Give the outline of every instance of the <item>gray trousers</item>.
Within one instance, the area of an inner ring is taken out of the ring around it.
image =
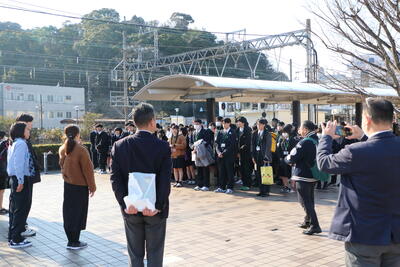
[[[148,217],[140,215],[129,215],[123,214],[127,241],[129,260],[128,265],[134,267],[144,267],[144,257],[146,251],[147,265],[149,267],[163,267],[163,262],[164,246],[166,231],[166,218],[156,215],[152,217]]]
[[[385,246],[376,246],[366,245],[355,243],[345,242],[345,249],[346,253],[345,257],[346,265],[348,267],[400,267],[400,244],[393,244]]]

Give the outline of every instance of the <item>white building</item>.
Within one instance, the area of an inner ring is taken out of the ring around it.
[[[64,119],[75,119],[81,117],[85,111],[85,97],[84,88],[51,86],[20,84],[0,83],[0,116],[14,118],[23,113],[31,114],[35,118],[33,127],[54,128],[60,128],[64,126],[59,122]]]

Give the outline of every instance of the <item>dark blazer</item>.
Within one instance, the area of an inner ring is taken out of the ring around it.
[[[223,130],[219,131],[218,132],[217,137],[215,142],[216,150],[217,154],[219,152],[223,154],[225,158],[229,158],[233,160],[235,156],[236,148],[236,135],[234,130],[230,128],[228,132],[225,134]],[[222,144],[225,144],[225,147],[222,147]]]
[[[203,141],[210,145],[214,144],[213,143],[213,133],[210,129],[206,129],[202,128],[195,136],[195,141],[202,139],[203,139]]]
[[[163,217],[168,217],[169,207],[170,181],[172,165],[171,156],[171,150],[168,143],[157,138],[153,134],[139,130],[135,135],[127,137],[116,142],[113,147],[111,152],[112,158],[112,168],[111,181],[113,190],[122,210],[126,208],[123,198],[128,195],[128,187],[129,173],[133,172],[152,173],[156,173],[156,199],[155,208],[161,211],[160,215]]]
[[[294,148],[290,151],[289,155],[285,158],[285,162],[290,165],[294,165],[292,169],[292,176],[305,178],[314,179],[311,171],[311,167],[315,164],[316,156],[316,147],[314,143],[310,140],[306,140],[306,138],[311,138],[318,141],[318,137],[313,131],[304,138],[300,140]]]
[[[272,156],[271,149],[272,139],[271,135],[266,128],[263,132],[261,139],[258,133],[258,131],[254,131],[252,135],[252,139],[251,150],[252,158],[258,162],[263,161],[267,161],[272,162]],[[260,146],[260,151],[257,151],[257,146]]]
[[[98,134],[97,131],[92,131],[91,133],[90,131],[90,136],[91,150],[96,150],[96,138]]]
[[[101,131],[96,137],[96,149],[100,152],[104,152],[102,153],[109,151],[109,148],[111,144],[111,139],[109,135],[105,131]]]
[[[395,136],[392,132],[383,132],[373,136],[366,141],[349,145],[336,154],[332,154],[332,137],[323,135],[319,143],[317,157],[318,166],[322,171],[333,174],[341,174],[341,186],[338,201],[330,231],[330,237],[334,239],[368,245],[388,245],[392,243],[400,243],[400,138]]]
[[[296,146],[297,143],[293,136],[289,136],[289,138],[287,139],[282,138],[284,137],[279,138],[277,145],[277,149],[276,151],[279,158],[281,159],[287,156],[287,155],[289,155],[284,152],[290,153],[292,149]]]
[[[238,150],[242,158],[245,156],[251,157],[251,148],[252,132],[251,128],[247,126],[247,128],[245,125],[243,132],[240,132],[240,131],[239,127],[237,130],[238,146]]]
[[[37,156],[30,140],[27,140],[28,149],[30,154],[31,154],[33,162],[33,164],[35,172],[34,176],[31,177],[31,180],[33,184],[41,182],[41,175],[40,170],[41,172],[41,167],[37,158]]]
[[[118,136],[114,134],[111,136],[111,146],[115,144],[114,143],[118,141],[119,140],[123,139],[124,138],[123,134],[122,134]]]

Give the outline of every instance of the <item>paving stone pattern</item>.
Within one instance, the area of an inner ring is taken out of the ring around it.
[[[272,194],[269,198],[256,198],[256,191],[244,192],[236,191],[233,195],[219,194],[212,192],[197,192],[187,186],[183,188],[173,189],[170,197],[171,207],[168,222],[164,266],[274,266],[287,267],[302,266],[329,267],[344,266],[344,256],[343,243],[328,239],[327,235],[337,196],[337,189],[333,188],[326,191],[316,191],[317,213],[324,233],[314,236],[304,236],[296,224],[302,221],[304,213],[297,201],[296,193],[281,194],[278,187],[273,187]],[[59,173],[44,175],[41,183],[34,186],[33,204],[28,221],[29,225],[37,231],[37,236],[29,239],[34,243],[32,247],[20,250],[10,249],[6,241],[9,217],[0,215],[0,266],[127,266],[126,242],[122,218],[111,188],[108,175],[96,175],[96,179],[98,191],[90,201],[87,228],[81,235],[81,240],[87,242],[89,247],[80,251],[69,251],[65,248],[67,241],[63,228],[62,213],[63,181]],[[8,191],[5,197],[5,204],[8,205]]]

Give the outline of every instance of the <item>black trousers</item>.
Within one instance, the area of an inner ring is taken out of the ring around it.
[[[94,170],[95,169],[99,167],[99,157],[98,153],[96,149],[91,149],[91,156],[92,156],[91,158],[94,166]]]
[[[16,192],[18,184],[17,178],[14,176],[10,178],[11,193],[9,200],[9,229],[8,240],[17,243],[21,242],[25,239],[20,234],[25,231],[25,227],[28,216],[31,208],[32,202],[32,193],[33,185],[29,177],[25,177],[23,190],[20,192]]]
[[[218,187],[224,190],[229,189],[233,190],[234,186],[234,167],[235,159],[231,156],[226,156],[228,157],[218,158],[217,161],[217,165],[219,170],[218,183]]]
[[[128,250],[129,261],[128,265],[134,267],[144,267],[144,257],[146,251],[147,265],[149,267],[163,267],[163,259],[166,230],[166,218],[163,218],[159,215],[148,217],[140,215],[129,215],[123,214]]]
[[[207,167],[197,167],[198,172],[197,181],[197,185],[200,187],[207,186],[205,187],[210,187],[210,173],[208,165]]]
[[[64,190],[63,213],[64,229],[67,236],[69,242],[79,242],[80,232],[86,228],[87,217],[88,211],[88,202],[89,194],[87,186],[82,186],[69,184],[64,182]]]
[[[257,184],[259,185],[259,193],[264,195],[268,195],[270,191],[270,185],[264,185],[262,184],[261,171],[261,167],[265,165],[263,160],[257,160],[256,162],[257,166],[256,175]]]
[[[247,155],[243,153],[241,153],[240,156],[240,163],[239,170],[240,168],[241,179],[243,183],[243,186],[250,187],[251,187],[252,183],[251,174],[252,174],[253,166],[251,155]]]
[[[108,154],[107,151],[100,151],[98,152],[99,156],[99,166],[102,171],[106,171],[107,159]]]
[[[298,197],[299,202],[303,208],[306,214],[304,221],[305,223],[309,223],[311,228],[315,229],[316,228],[320,228],[317,216],[315,211],[314,194],[315,182],[296,181],[296,185]]]

